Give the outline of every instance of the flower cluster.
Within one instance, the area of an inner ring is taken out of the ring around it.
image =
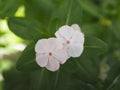
[[[79,26],[77,24],[73,24],[72,26],[65,25],[59,28],[59,29],[55,34],[56,38],[40,39],[35,46],[36,57],[36,61],[39,66],[41,67],[45,67],[49,70],[51,71],[55,71],[59,69],[60,65],[60,64],[64,64],[70,57],[79,57],[83,51],[84,45],[84,35],[81,31]]]

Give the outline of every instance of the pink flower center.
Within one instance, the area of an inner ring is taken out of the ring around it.
[[[52,52],[49,52],[48,55],[51,56],[52,56]]]
[[[70,40],[67,40],[66,43],[69,44],[70,44]]]

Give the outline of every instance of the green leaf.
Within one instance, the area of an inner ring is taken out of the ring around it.
[[[84,51],[82,55],[84,55],[86,57],[95,57],[102,54],[106,52],[108,48],[107,49],[107,44],[103,41],[95,37],[93,37],[87,36],[89,37],[85,37],[85,45],[84,45],[85,47]]]
[[[81,26],[81,28],[85,35],[92,35],[96,37],[99,37],[97,36],[102,34],[100,33],[104,34],[102,32],[106,32],[104,31],[104,27],[102,27],[99,23],[94,22],[96,23],[88,23]],[[106,29],[106,28],[105,27],[105,29]],[[106,34],[107,33],[105,33],[105,34]]]
[[[120,88],[119,86],[120,82],[120,61],[115,58],[113,57],[115,56],[110,55],[112,56],[109,56],[108,60],[109,59],[108,63],[110,67],[110,69],[107,75],[107,77],[104,82],[104,89],[107,90],[120,90],[117,88]]]
[[[119,26],[120,22],[120,21],[116,20],[113,21],[112,29],[113,33],[114,33],[118,40],[120,40],[120,24]]]
[[[65,72],[63,68],[60,68],[59,71],[53,72],[49,71],[45,69],[43,69],[39,71],[33,72],[31,76],[32,77],[31,82],[34,82],[30,88],[32,88],[32,90],[73,90],[74,87],[74,90],[78,90],[81,89],[86,88],[86,86],[91,90],[90,88],[91,88],[88,84],[88,87],[87,84],[82,81],[81,82],[80,84],[79,82],[79,87],[76,87],[75,88],[75,84],[76,84],[78,80],[76,81],[71,75],[74,73],[69,74],[71,73],[67,73],[66,70]],[[76,85],[77,86],[78,84]]]
[[[32,19],[36,19],[40,22],[46,27],[46,25],[47,25],[51,15],[52,11],[54,5],[52,4],[54,4],[53,1],[54,0],[48,0],[50,1],[46,0],[25,0],[28,2],[26,3],[25,4],[25,9],[26,7],[25,13],[27,18]]]
[[[54,8],[52,13],[51,16],[49,23],[48,29],[49,33],[51,33],[53,36],[54,34],[58,29],[59,27],[67,23],[66,22],[66,21],[68,9],[68,5],[69,1],[72,1],[70,0],[60,0],[62,1],[58,0],[60,2],[58,3],[56,2],[55,8]]]
[[[31,43],[31,44],[26,47],[26,48],[22,53],[22,54],[18,60],[16,64],[16,66],[17,70],[22,71],[32,71],[38,69],[40,69],[40,67],[36,64],[35,59],[35,54],[36,56],[34,48],[35,47],[35,43]]]
[[[0,0],[0,18],[6,18],[4,17],[14,16],[15,13],[19,7],[22,3],[24,1],[20,0]]]
[[[58,71],[54,72],[48,71],[49,70],[42,68],[44,69],[33,72],[31,77],[32,77],[31,83],[32,82],[35,82],[33,83],[32,83],[32,87],[29,88],[32,88],[34,90],[73,90],[74,87],[74,90],[84,89],[83,88],[86,90],[88,89],[91,90],[97,90],[95,86],[94,86],[99,79],[98,78],[99,71],[99,67],[98,63],[94,63],[98,61],[96,60],[93,61],[89,60],[84,60],[82,59],[80,63],[82,64],[81,68],[79,65],[79,68],[76,62],[78,61],[79,63],[79,59],[71,59],[63,65],[61,65],[60,69]]]
[[[48,37],[49,36],[41,25],[41,24],[34,20],[31,20],[23,18],[18,18],[12,17],[14,18],[9,18],[8,21],[8,25],[11,31],[15,33],[17,35],[24,39],[31,40],[36,40],[44,37]]]
[[[17,90],[29,90],[30,80],[30,73],[26,72],[20,72],[15,69],[16,68],[12,68],[8,71],[3,73],[4,78],[5,80],[5,84],[3,85],[5,85],[4,89],[0,89],[1,90],[12,90],[13,88]]]
[[[69,74],[65,72],[61,69],[58,70],[60,71],[53,72],[46,70],[48,69],[43,69],[41,70],[39,72],[39,70],[35,72],[33,72],[31,78],[32,76],[32,80],[30,81],[34,82],[31,88],[33,89],[31,90],[67,90],[68,84],[70,81],[70,74]]]
[[[96,4],[93,4],[92,0],[78,0],[78,2],[83,9],[93,15],[99,18],[101,18],[103,16],[98,7],[96,6],[94,5]]]
[[[90,36],[88,35],[100,38],[102,40],[108,44],[109,44],[109,48],[111,46],[113,42],[112,41],[114,37],[113,36],[112,30],[110,30],[110,27],[108,27],[101,25],[98,23],[89,23],[82,25],[82,28],[81,26],[82,30],[86,36]]]
[[[76,79],[72,79],[74,80],[71,80],[67,90],[82,90],[80,89],[87,90],[99,90],[97,89],[93,86],[93,85],[89,83],[84,83],[86,82]]]
[[[53,14],[52,12],[51,19],[50,20],[48,29],[50,33],[54,34],[56,31],[57,30],[58,30],[60,26],[68,24],[66,25],[70,25],[76,23],[78,24],[81,23],[82,19],[79,18],[82,18],[82,11],[80,6],[78,2],[73,0],[58,0],[59,2],[60,3],[56,3],[56,5],[54,9],[53,10]]]

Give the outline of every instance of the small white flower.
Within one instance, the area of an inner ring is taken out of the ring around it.
[[[69,55],[69,57],[79,57],[83,51],[84,47],[84,35],[81,31],[79,26],[77,24],[73,24],[71,27],[67,25],[65,25],[59,28],[59,29],[55,34],[55,35],[60,42],[64,45],[64,47],[67,51]]]
[[[36,61],[38,65],[42,67],[46,67],[47,69],[51,71],[55,71],[59,69],[60,65],[60,64],[64,64],[68,58],[68,56],[67,52],[63,49],[63,45],[55,38],[51,38],[47,39],[42,39],[38,41],[35,47],[36,57]]]

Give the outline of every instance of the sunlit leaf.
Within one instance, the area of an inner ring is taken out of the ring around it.
[[[13,32],[17,35],[24,39],[30,40],[34,40],[39,39],[43,37],[47,37],[50,35],[48,34],[47,34],[43,27],[39,24],[41,23],[37,23],[39,22],[32,20],[34,21],[28,20],[30,19],[20,18],[9,18],[8,21],[9,28],[10,28],[12,32]]]

